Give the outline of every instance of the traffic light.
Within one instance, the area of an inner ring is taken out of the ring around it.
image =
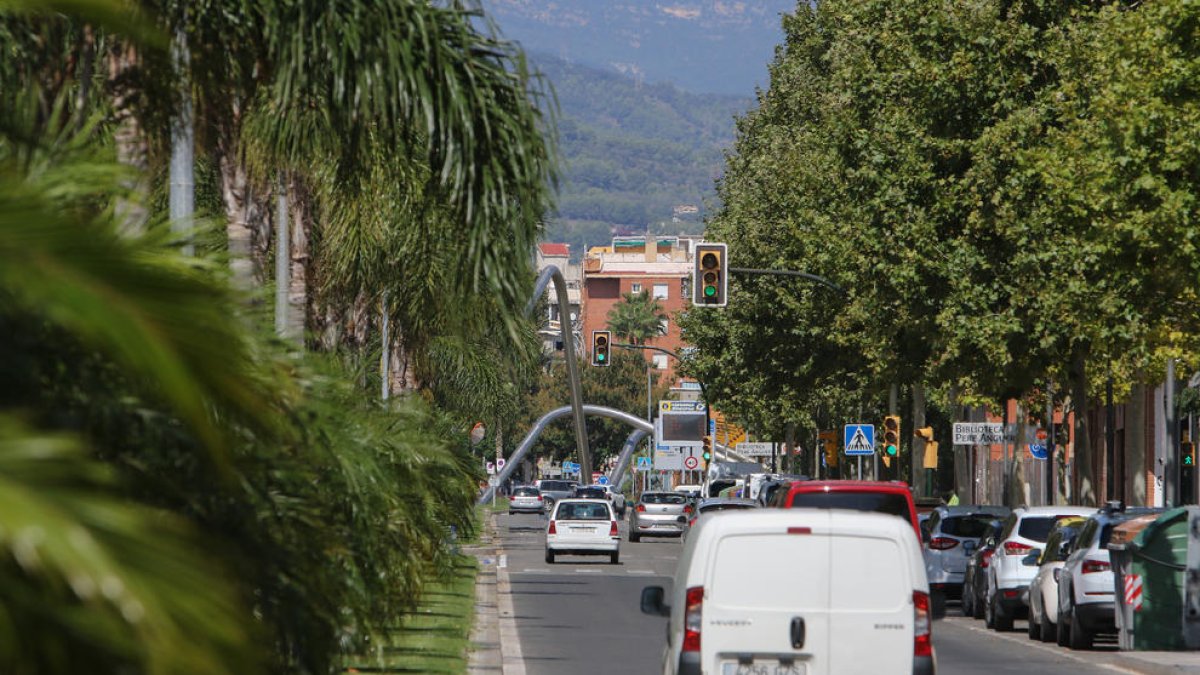
[[[836,441],[831,434],[823,440],[826,466],[830,468],[837,468],[839,460],[839,455]]]
[[[596,366],[609,366],[611,362],[610,353],[611,331],[592,331],[591,365]]]
[[[1181,461],[1183,467],[1195,467],[1195,447],[1193,443],[1188,440],[1185,440],[1180,443]]]
[[[713,438],[710,434],[703,437],[703,448],[702,457],[704,464],[704,469],[706,472],[713,457]]]
[[[937,459],[938,443],[934,440],[932,427],[922,427],[914,431],[914,435],[925,440],[923,462],[923,468],[928,469],[937,469]]]
[[[886,466],[890,467],[890,459],[898,457],[900,446],[900,416],[896,415],[889,415],[884,417],[883,426],[883,450],[882,454]]]
[[[723,307],[727,304],[728,272],[727,245],[723,243],[701,243],[696,245],[692,283],[692,302],[694,306]]]

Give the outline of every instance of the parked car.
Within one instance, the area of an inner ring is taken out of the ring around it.
[[[630,515],[629,530],[629,541],[637,543],[644,536],[681,536],[685,528],[688,516],[693,512],[694,508],[690,500],[686,495],[676,492],[655,491],[643,493]]]
[[[545,512],[545,504],[540,492],[536,487],[530,486],[519,486],[514,488],[510,497],[508,511],[510,515],[517,513],[536,513],[541,514]]]
[[[573,496],[575,498],[602,499],[608,500],[608,493],[603,486],[595,485],[575,486]]]
[[[703,515],[723,511],[753,509],[762,508],[756,500],[737,498],[710,498],[701,501],[697,504],[687,524],[688,532],[694,527],[699,517]]]
[[[769,505],[773,496],[780,488],[785,486],[794,481],[810,480],[810,477],[798,474],[772,474],[762,482],[755,497],[754,497],[761,505],[765,506]]]
[[[987,626],[999,631],[1011,630],[1014,619],[1027,615],[1025,592],[1036,573],[1036,567],[1024,564],[1023,560],[1033,548],[1044,545],[1054,524],[1061,519],[1074,516],[1089,516],[1096,512],[1094,508],[1061,506],[1041,506],[1016,508],[1004,521],[1004,527],[987,571],[987,590],[984,615]]]
[[[1038,570],[1029,586],[1027,603],[1029,607],[1028,632],[1030,638],[1047,642],[1056,640],[1058,625],[1058,605],[1060,573],[1075,538],[1086,519],[1080,517],[1061,519],[1053,526],[1045,544],[1037,557]]]
[[[828,509],[761,509],[736,512],[701,519],[682,552],[669,599],[660,585],[644,588],[640,604],[644,613],[669,617],[662,669],[663,673],[805,673],[811,675],[845,672],[880,674],[933,673],[935,669],[930,602],[919,544],[911,525],[889,515]]]
[[[791,481],[785,490],[777,490],[773,499],[772,506],[784,508],[807,508],[844,509],[884,513],[903,518],[913,530],[919,542],[922,536],[912,495],[907,484],[899,481],[880,482],[876,481],[828,480],[824,481]]]
[[[699,498],[703,489],[702,485],[684,484],[675,486],[674,491],[687,495],[690,498],[694,500]]]
[[[963,582],[968,560],[974,550],[974,546],[966,546],[966,542],[975,542],[990,531],[992,522],[1005,518],[1012,510],[1002,506],[972,505],[941,505],[933,509],[922,527],[924,559],[931,592],[949,598],[961,598],[963,593]]]
[[[618,517],[624,519],[626,511],[626,498],[624,494],[610,485],[597,485],[588,486],[591,488],[597,488],[603,491],[604,496],[613,506]]]
[[[556,556],[565,554],[580,555],[608,555],[611,564],[618,564],[620,539],[617,520],[609,501],[602,499],[564,499],[557,502],[549,520],[546,532],[546,544],[545,561],[550,564],[555,563]]]
[[[987,586],[987,571],[1003,528],[1003,521],[998,519],[991,522],[985,535],[973,544],[963,543],[964,550],[970,552],[965,571],[962,600],[962,611],[964,616],[983,620]]]
[[[1059,616],[1058,644],[1075,649],[1091,649],[1096,633],[1115,632],[1114,578],[1107,546],[1114,527],[1136,516],[1162,513],[1163,509],[1141,508],[1126,508],[1119,502],[1111,502],[1087,519],[1081,527],[1060,573],[1058,602]]]
[[[554,504],[559,500],[573,497],[578,482],[571,480],[545,479],[540,481],[539,488],[548,511],[552,509]]]

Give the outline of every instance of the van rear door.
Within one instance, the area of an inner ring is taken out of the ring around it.
[[[786,675],[819,675],[832,672],[828,656],[830,633],[829,613],[830,539],[824,528],[794,527],[727,534],[716,543],[707,575],[702,615],[701,651],[706,674],[729,675],[746,672]],[[827,516],[813,521],[827,523]]]
[[[831,575],[829,589],[830,668],[832,672],[878,675],[911,672],[914,647],[914,606],[909,553],[893,538],[879,533],[874,536],[867,532],[830,536]]]

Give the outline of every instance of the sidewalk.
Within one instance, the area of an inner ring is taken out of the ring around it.
[[[1125,651],[1112,654],[1114,664],[1145,675],[1163,675],[1200,674],[1200,652],[1169,652],[1161,651],[1147,652]]]
[[[475,620],[470,639],[469,675],[485,674],[524,675],[525,669],[516,625],[505,555],[499,545],[494,513],[486,513],[479,545],[464,547],[464,553],[475,556],[479,564],[476,585]]]

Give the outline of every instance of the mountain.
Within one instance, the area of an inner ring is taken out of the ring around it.
[[[751,96],[756,86],[766,85],[767,63],[772,59],[774,47],[782,42],[781,13],[794,11],[796,0],[482,0],[486,13],[497,22],[506,37],[521,42],[528,51],[549,53],[570,62],[624,72],[643,82],[669,82],[689,91]]]
[[[732,96],[691,94],[668,84],[645,85],[626,75],[570,63],[549,55],[532,53],[531,60],[553,85],[561,109],[558,125],[564,173],[556,218],[548,225],[547,240],[570,243],[576,257],[589,245],[605,244],[613,233],[671,232],[700,232],[705,201],[714,197],[714,182],[723,168],[723,150],[733,142],[734,117],[751,107],[752,99]]]

